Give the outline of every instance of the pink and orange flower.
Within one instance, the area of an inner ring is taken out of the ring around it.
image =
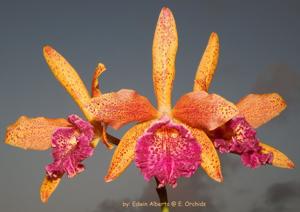
[[[193,91],[183,95],[172,108],[171,104],[171,97],[175,72],[175,65],[178,43],[176,25],[172,12],[167,8],[163,8],[159,16],[154,36],[152,52],[153,62],[153,84],[157,102],[157,108],[153,107],[148,99],[133,90],[123,89],[119,91],[102,94],[98,87],[98,78],[105,69],[104,65],[100,64],[96,69],[92,84],[92,96],[90,96],[85,86],[75,70],[71,66],[62,56],[49,46],[44,47],[44,55],[52,72],[78,104],[88,121],[84,120],[73,114],[66,119],[51,119],[42,117],[31,119],[23,116],[7,129],[6,143],[26,149],[41,150],[52,148],[53,162],[46,166],[46,176],[41,188],[41,201],[46,201],[57,186],[62,176],[66,173],[68,177],[72,177],[83,171],[84,167],[82,161],[91,156],[101,137],[107,147],[111,148],[113,143],[118,145],[113,155],[107,174],[104,179],[108,182],[115,180],[134,161],[147,181],[153,177],[157,178],[160,187],[168,185],[176,187],[178,178],[192,176],[200,167],[213,179],[219,182],[223,181],[220,162],[217,151],[224,153],[232,153],[240,155],[243,165],[253,168],[268,164],[283,168],[293,168],[295,164],[282,153],[276,149],[261,142],[258,137],[255,129],[281,113],[287,107],[284,101],[277,93],[267,94],[250,94],[235,104],[216,94],[207,93],[217,65],[219,54],[219,41],[217,33],[212,33],[197,70],[195,78]],[[117,129],[131,122],[138,122],[119,140],[106,133],[106,127],[110,126]]]
[[[59,118],[47,118],[43,117],[29,118],[25,116],[21,116],[16,122],[8,127],[6,133],[5,142],[10,145],[24,149],[37,150],[43,150],[52,149],[53,162],[47,165],[45,168],[46,175],[42,183],[40,191],[41,201],[46,202],[60,182],[65,173],[70,179],[84,170],[84,166],[82,162],[93,154],[94,149],[97,145],[100,138],[107,147],[111,149],[113,143],[116,144],[120,141],[118,139],[106,133],[106,128],[103,123],[99,122],[93,121],[92,116],[84,107],[89,103],[92,97],[101,95],[98,85],[98,78],[105,69],[104,65],[100,64],[96,67],[92,84],[92,95],[91,97],[80,77],[71,65],[67,62],[65,58],[49,46],[44,46],[44,56],[53,74],[73,98],[82,111],[88,121],[83,120],[78,116],[74,114],[69,115],[67,119]]]
[[[156,110],[146,98],[141,96],[134,91],[122,90],[116,93],[107,94],[92,99],[87,108],[97,121],[104,122],[116,129],[127,123],[134,121],[140,122],[125,133],[114,153],[105,181],[109,182],[117,178],[133,160],[147,181],[152,177],[156,177],[160,183],[159,186],[169,185],[176,186],[176,182],[179,177],[190,177],[200,167],[213,179],[219,182],[223,180],[219,158],[216,151],[236,153],[240,155],[245,166],[254,168],[264,164],[269,164],[285,168],[293,168],[293,163],[283,154],[277,150],[260,142],[257,137],[254,128],[268,121],[279,114],[286,106],[284,100],[277,94],[250,94],[237,104],[232,103],[217,94],[211,94],[207,92],[217,65],[219,54],[219,40],[216,33],[212,33],[207,46],[196,73],[193,91],[182,96],[172,109],[171,104],[171,95],[175,71],[175,61],[178,43],[177,31],[175,21],[171,11],[167,8],[163,8],[160,14],[154,36],[152,53],[153,59],[153,83],[158,105]],[[130,95],[132,98],[123,98]]]

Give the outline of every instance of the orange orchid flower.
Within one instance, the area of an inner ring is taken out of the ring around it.
[[[134,159],[136,164],[141,170],[146,180],[148,180],[152,177],[157,177],[160,187],[169,184],[175,187],[177,178],[182,177],[190,177],[201,166],[208,175],[213,179],[219,182],[223,181],[219,158],[216,150],[212,142],[204,131],[213,130],[224,124],[238,114],[238,109],[236,106],[220,96],[215,94],[209,94],[203,91],[184,95],[172,110],[171,105],[171,95],[174,77],[175,77],[175,59],[177,51],[178,39],[175,21],[171,11],[167,8],[163,8],[160,14],[155,32],[153,46],[153,83],[158,105],[156,110],[146,98],[131,90],[120,90],[119,92],[106,94],[93,98],[86,109],[93,115],[95,120],[105,123],[117,129],[127,123],[135,121],[139,123],[127,131],[120,141],[114,153],[105,181],[108,182],[117,178],[129,165]],[[182,117],[187,117],[192,118],[192,121],[187,121]]]
[[[61,181],[62,176],[66,173],[68,177],[73,177],[84,170],[84,166],[81,162],[93,154],[93,150],[97,145],[100,137],[103,141],[103,143],[109,148],[113,147],[111,143],[118,143],[118,139],[110,135],[105,133],[105,126],[100,122],[96,122],[92,120],[92,115],[85,109],[85,105],[89,103],[91,99],[90,95],[81,79],[73,67],[69,64],[65,58],[49,46],[45,46],[43,50],[44,56],[52,72],[57,79],[73,98],[82,111],[88,121],[84,121],[76,115],[72,114],[67,119],[59,118],[47,118],[43,117],[29,118],[25,116],[21,116],[16,122],[8,127],[6,133],[5,142],[10,145],[24,149],[35,150],[46,150],[52,147],[53,162],[45,167],[46,171],[46,175],[42,183],[40,190],[41,201],[46,202]],[[95,71],[92,86],[92,96],[100,96],[101,92],[98,88],[98,77],[105,69],[104,64],[99,64]]]
[[[207,92],[217,64],[219,52],[219,41],[216,33],[212,33],[196,74],[194,91],[182,96],[172,109],[171,104],[171,95],[175,72],[175,61],[178,43],[177,31],[175,21],[171,11],[167,8],[163,8],[159,16],[155,32],[152,51],[153,63],[153,82],[158,108],[154,108],[146,98],[131,90],[120,90],[119,92],[106,94],[93,98],[87,106],[87,110],[93,115],[95,120],[105,123],[117,129],[126,124],[134,121],[139,123],[129,129],[121,139],[113,155],[105,180],[107,182],[113,181],[134,161],[146,180],[150,180],[151,176],[157,178],[160,187],[170,184],[175,188],[178,177],[190,177],[196,171],[199,166],[213,179],[219,182],[223,180],[219,158],[216,149],[223,150],[227,147],[226,152],[233,152],[241,155],[244,164],[253,168],[263,164],[271,163],[275,166],[291,168],[295,165],[282,153],[277,150],[258,141],[253,127],[257,127],[280,113],[285,107],[284,101],[278,94],[250,95],[236,105],[216,94],[208,94]],[[224,142],[232,143],[233,141],[238,144],[225,146]],[[222,146],[218,141],[223,140]]]
[[[286,103],[280,95],[276,93],[272,93],[268,94],[250,94],[243,98],[236,104],[239,114],[227,123],[212,131],[208,132],[209,136],[214,143],[215,147],[222,153],[229,153],[229,152],[241,155],[241,159],[244,165],[251,168],[256,168],[265,164],[271,164],[274,166],[282,168],[294,168],[294,164],[288,157],[278,150],[268,145],[261,142],[257,137],[255,129],[271,120],[273,118],[279,115],[286,107]],[[194,93],[208,92],[209,87],[213,76],[216,69],[219,56],[219,40],[216,33],[212,33],[205,51],[200,61],[196,74],[194,82]],[[182,116],[181,120],[193,123],[193,118],[200,118],[198,117],[192,117]],[[188,109],[188,101],[183,98],[179,102],[179,104],[186,104]],[[179,111],[175,111],[176,114]]]
[[[171,102],[171,96],[175,72],[175,62],[178,44],[176,25],[172,12],[167,8],[163,8],[159,16],[155,32],[152,51],[153,63],[153,82],[157,103],[157,108],[153,107],[148,99],[133,90],[123,89],[119,91],[102,94],[98,87],[98,78],[105,69],[104,64],[99,64],[95,71],[92,83],[92,96],[90,96],[84,84],[77,73],[72,67],[62,56],[49,46],[44,47],[44,56],[53,74],[73,98],[80,108],[88,121],[84,120],[73,114],[66,119],[52,119],[41,117],[31,119],[23,116],[7,128],[5,143],[21,148],[36,150],[45,150],[52,147],[53,163],[46,166],[46,176],[41,187],[41,200],[45,203],[58,185],[62,176],[66,173],[68,177],[73,177],[84,170],[83,160],[91,156],[101,137],[107,148],[112,148],[112,143],[118,143],[104,181],[109,182],[115,180],[134,161],[147,181],[154,177],[158,180],[158,187],[169,185],[176,186],[178,177],[191,177],[200,166],[211,178],[219,182],[223,181],[220,162],[217,151],[236,154],[240,155],[244,165],[253,168],[266,164],[270,164],[284,168],[293,168],[295,164],[282,153],[274,148],[260,142],[257,137],[255,129],[279,114],[286,106],[284,100],[277,94],[251,94],[242,99],[239,103],[235,104],[216,94],[209,94],[208,89],[217,65],[219,53],[219,41],[216,33],[212,33],[196,74],[194,87],[193,91],[182,96],[172,109]],[[106,133],[106,127],[110,126],[117,129],[130,122],[139,122],[128,130],[120,140]]]

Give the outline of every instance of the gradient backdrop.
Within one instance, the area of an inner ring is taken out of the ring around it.
[[[193,78],[199,61],[211,32],[215,31],[220,35],[221,49],[220,59],[211,90],[235,102],[248,93],[278,92],[287,99],[288,107],[280,116],[258,130],[260,138],[270,145],[277,147],[289,156],[298,166],[300,162],[299,122],[300,90],[300,40],[300,4],[298,0],[239,1],[205,0],[183,1],[137,1],[129,0],[125,1],[79,0],[66,1],[0,0],[0,138],[3,142],[6,126],[14,121],[22,114],[29,116],[65,117],[72,113],[80,113],[79,109],[51,74],[42,56],[42,45],[50,44],[66,57],[77,70],[89,88],[93,71],[98,61],[106,64],[108,70],[101,79],[101,89],[106,92],[123,88],[132,88],[149,97],[155,105],[151,74],[151,49],[154,30],[160,9],[167,5],[173,12],[176,19],[179,36],[179,50],[177,58],[177,69],[173,99],[173,103],[184,93],[190,91],[193,85]],[[138,170],[133,164],[117,181],[107,184],[103,180],[113,152],[100,145],[93,157],[86,161],[87,170],[72,180],[64,180],[47,204],[42,204],[39,199],[39,187],[44,174],[44,166],[51,161],[50,151],[43,152],[25,151],[0,143],[0,212],[73,212],[160,211],[156,208],[123,209],[122,201],[142,201],[157,200],[153,182],[146,183]],[[170,200],[187,200],[206,201],[207,208],[177,208],[171,211],[218,211],[227,212],[238,211],[255,212],[299,211],[300,183],[300,169],[290,170],[267,167],[251,170],[242,166],[237,156],[221,155],[225,182],[220,184],[209,179],[201,169],[190,179],[181,179],[177,188],[168,190]],[[110,131],[119,137],[128,127],[118,132]]]

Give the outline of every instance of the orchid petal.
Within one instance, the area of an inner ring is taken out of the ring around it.
[[[104,94],[98,97],[92,98],[92,99],[89,105],[87,105],[87,110],[94,116],[94,120],[102,122],[111,126],[116,129],[120,128],[124,124],[134,121],[140,122],[149,120],[154,118],[157,116],[157,112],[146,97],[139,95],[136,91],[124,89],[117,92],[113,92]]]
[[[222,97],[216,94],[209,94],[204,91],[194,91],[186,94],[179,99],[174,108],[172,112],[173,116],[183,122],[193,127],[205,129],[209,130],[213,130],[222,125],[238,114],[238,110],[235,105],[228,101]]]
[[[55,178],[51,178],[47,176],[46,175],[41,185],[40,190],[40,198],[43,203],[46,203],[54,191],[55,191],[61,180],[61,177]]]
[[[237,116],[232,119],[220,128],[219,128],[214,132],[210,132],[213,139],[212,139],[216,148],[221,153],[231,153],[239,155],[242,163],[246,167],[254,169],[267,164],[271,164],[273,159],[273,153],[266,153],[262,152],[262,148],[259,144],[259,140],[258,140],[256,131],[246,120],[243,116]]]
[[[286,108],[286,104],[284,100],[279,94],[275,93],[270,93],[272,94],[250,94],[248,95],[242,99],[236,104],[239,110],[241,115],[243,115],[246,119],[251,125],[252,127],[257,128],[265,123],[269,121],[273,118],[277,116]]]
[[[293,162],[284,154],[278,150],[273,147],[270,146],[266,144],[260,142],[259,144],[262,148],[262,152],[265,153],[272,153],[273,155],[272,165],[280,168],[284,168],[293,169],[295,166]]]
[[[96,68],[94,72],[92,83],[92,97],[97,97],[101,95],[102,94],[99,88],[99,81],[98,79],[103,72],[106,71],[106,68],[104,64],[99,63]]]
[[[146,181],[148,181],[154,176],[159,182],[158,188],[168,184],[176,188],[178,178],[183,177],[191,177],[196,171],[200,165],[201,159],[201,146],[182,123],[177,123],[169,118],[168,116],[163,116],[158,120],[154,121],[141,137],[139,137],[135,148],[135,164],[141,171]]]
[[[175,62],[177,50],[178,42],[177,32],[176,28],[176,24],[172,12],[168,8],[164,7],[160,13],[155,32],[154,37],[152,50],[153,64],[153,83],[158,105],[158,109],[162,112],[171,110],[171,95],[174,77],[175,77]]]
[[[15,123],[11,125],[7,128],[5,142],[10,145],[21,148],[25,149],[40,150],[46,150],[51,147],[51,138],[54,131],[58,128],[71,126],[67,120],[61,118],[57,119],[51,119],[42,117],[34,118],[29,118],[25,116],[21,116]]]
[[[127,131],[123,137],[121,138],[120,142],[115,151],[106,176],[104,178],[106,182],[108,182],[112,181],[118,177],[130,164],[134,158],[135,154],[135,148],[138,138],[144,133],[147,128],[151,125],[152,121],[147,121],[149,122],[144,122],[136,125]]]
[[[55,50],[51,47],[47,45],[43,49],[44,56],[47,63],[50,69],[56,78],[67,91],[75,101],[88,119],[90,119],[90,114],[87,113],[89,112],[84,110],[84,106],[90,101],[90,96],[83,82],[78,74],[73,67],[69,64],[67,60]]]
[[[196,74],[194,82],[194,91],[202,91],[200,90],[208,91],[208,89],[212,80],[215,70],[217,66],[219,55],[219,39],[217,33],[212,32],[210,36],[207,46],[203,55],[200,61]]]
[[[212,142],[205,132],[196,128],[193,128],[189,126],[185,125],[189,130],[194,138],[198,141],[201,147],[202,152],[201,153],[201,166],[208,176],[218,182],[222,182],[223,178],[221,170],[221,166],[218,154]]]
[[[72,127],[67,127],[59,128],[53,133],[52,138],[52,152],[53,162],[49,164],[45,167],[46,172],[50,177],[55,178],[66,173],[69,178],[71,178],[84,171],[85,167],[82,162],[86,159],[92,156],[94,149],[91,145],[91,142],[94,137],[94,128],[89,122],[85,121],[78,116],[74,114],[68,116],[68,120],[72,125]]]

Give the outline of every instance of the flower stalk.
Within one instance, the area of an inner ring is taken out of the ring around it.
[[[168,201],[167,190],[165,186],[161,187],[157,187],[156,190],[159,197],[159,198],[161,205],[161,211],[164,212],[169,212]],[[157,186],[161,183],[159,181],[155,176],[155,179]]]

